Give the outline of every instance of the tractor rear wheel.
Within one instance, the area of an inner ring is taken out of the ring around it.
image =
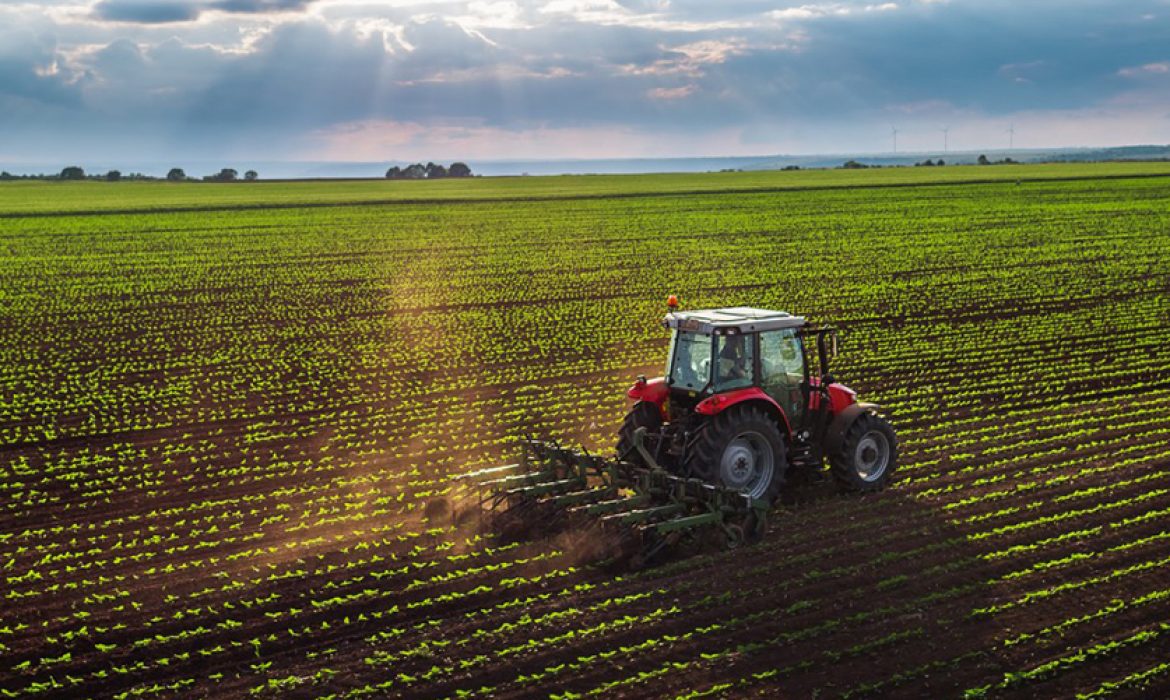
[[[839,446],[830,457],[832,474],[841,490],[851,492],[872,492],[880,490],[888,484],[895,469],[898,449],[896,436],[890,424],[883,417],[867,412],[860,415],[847,430]]]
[[[635,447],[635,431],[639,428],[646,428],[647,434],[656,435],[660,433],[662,424],[662,417],[660,409],[656,404],[646,401],[638,401],[626,415],[619,433],[619,439],[616,447],[618,458],[634,465],[648,467],[643,457]],[[643,444],[652,455],[656,446],[648,439]]]
[[[776,422],[759,408],[740,405],[731,407],[710,419],[700,427],[688,448],[685,466],[692,476],[742,492],[756,499],[771,503],[777,496],[783,483],[787,464],[785,445]]]

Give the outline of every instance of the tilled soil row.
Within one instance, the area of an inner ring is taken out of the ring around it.
[[[1025,643],[1006,649],[1001,642],[1005,637],[1022,629],[999,617],[971,618],[955,614],[957,608],[973,603],[969,597],[944,602],[887,625],[875,624],[870,631],[858,626],[843,629],[835,642],[828,642],[827,660],[833,661],[838,651],[867,640],[871,644],[899,631],[921,627],[925,633],[894,644],[873,663],[864,665],[864,672],[851,674],[849,687],[837,689],[844,691],[871,684],[878,685],[899,675],[912,676],[911,671],[940,659],[939,650],[944,649],[960,662],[935,666],[932,677],[914,677],[897,684],[901,693],[911,696],[953,696],[984,679],[999,677],[1012,670],[1038,665],[1050,650]],[[1170,607],[1166,602],[1160,601],[1095,624],[1082,626],[1057,641],[1066,650],[1080,644],[1095,644],[1102,634],[1164,619]],[[1071,611],[1084,611],[1100,602],[1108,603],[1120,588],[1091,590],[1089,595],[1071,602],[1066,596],[1029,606],[1027,618],[1028,629],[1036,630],[1065,621]],[[784,676],[783,688],[800,696],[839,682],[839,670],[828,664],[790,669]],[[1156,576],[1130,577],[1120,589],[1146,592],[1158,583]],[[735,672],[719,668],[720,676],[735,680]],[[741,686],[748,675],[746,671],[740,674]]]
[[[991,691],[988,697],[1025,700],[1041,697],[1074,697],[1095,692],[1108,682],[1120,685],[1116,690],[1106,690],[1101,697],[1141,700],[1170,697],[1170,670],[1128,684],[1124,682],[1127,677],[1158,666],[1170,659],[1170,640],[1165,632],[1148,643],[1126,646],[1115,652],[1107,652],[1089,659],[1075,667],[1065,669],[1052,677],[1038,679],[1022,683],[1013,688]],[[1118,630],[1105,639],[1120,641],[1141,631],[1153,630],[1156,622],[1163,622],[1167,619],[1164,615],[1159,621],[1151,620],[1127,629]]]
[[[797,590],[785,595],[783,603],[788,604],[795,600],[803,600],[808,598],[811,589],[824,589],[825,585],[821,582],[815,582],[808,585],[805,590]],[[539,671],[546,662],[557,659],[560,653],[556,650],[548,650],[543,652],[538,652],[539,656],[534,663],[525,664],[524,668],[529,668],[533,671]],[[627,636],[611,639],[608,643],[599,645],[599,648],[611,648],[615,645],[624,644],[633,644],[641,640],[645,633],[640,634],[636,632]],[[763,583],[765,588],[776,589],[775,576],[772,572],[764,572],[760,577],[759,581]],[[845,578],[842,586],[847,592],[856,589],[856,582],[852,579]],[[697,620],[692,615],[681,629],[692,628],[701,622],[702,618]],[[451,647],[446,647],[443,652],[444,658],[452,662],[459,657],[449,657]],[[1010,562],[1000,564],[1000,569],[1006,574],[1015,569],[1009,566]],[[715,611],[714,619],[718,619],[723,614],[728,614],[726,606]],[[959,574],[951,574],[960,580],[970,575],[967,571],[959,570]],[[940,564],[940,569],[945,572],[951,568]],[[947,559],[945,553],[938,559],[945,563]],[[474,655],[474,650],[469,650],[468,654]],[[869,577],[866,582],[871,582],[873,577]],[[447,635],[443,635],[445,639],[451,639]],[[628,590],[627,586],[623,587],[623,591]],[[923,563],[918,559],[916,563]],[[476,677],[477,682],[482,679]],[[657,626],[654,631],[659,631]],[[934,584],[928,584],[929,588]],[[782,589],[787,587],[780,585]],[[718,586],[714,590],[719,591]],[[663,633],[670,633],[668,630]],[[675,602],[674,598],[670,602]],[[644,609],[649,609],[649,605]],[[419,690],[416,685],[415,690]]]
[[[181,629],[184,629],[184,625],[178,625],[177,627],[177,631],[181,631]],[[1030,513],[1027,514],[1030,515],[1034,515],[1036,514]],[[164,632],[158,632],[161,633],[166,633]],[[426,591],[429,592],[433,592],[431,591]]]
[[[797,634],[786,620],[764,620],[742,629],[701,638],[692,647],[673,645],[669,660],[692,664],[702,653],[733,648],[752,642],[765,642],[765,647],[750,654],[736,653],[699,666],[678,688],[694,688],[695,678],[737,679],[758,671],[758,661],[794,658],[805,659],[815,652],[838,652],[857,644],[877,641],[890,634],[916,627],[961,627],[963,644],[979,643],[964,651],[980,651],[1002,633],[998,618],[967,618],[963,612],[985,605],[996,585],[983,583],[971,588],[970,581],[982,577],[985,582],[1016,569],[1003,563],[982,570],[977,559],[972,567],[964,568],[945,565],[933,570],[925,560],[926,569],[915,565],[914,570],[937,571],[930,577],[916,577],[907,572],[906,583],[884,591],[880,583],[901,568],[878,572],[863,570],[841,579],[837,585],[821,591],[825,599],[839,601],[829,610],[822,609],[811,618],[823,626],[826,619],[843,621],[841,625],[829,627],[827,635],[810,643],[802,638],[790,652],[780,638]],[[1063,620],[1067,610],[1065,601],[1050,601],[1048,616],[1042,606],[1031,605],[1029,620]],[[1150,555],[1148,550],[1131,552],[1082,568],[1090,574],[1096,567],[1121,567]],[[1032,584],[1039,589],[1077,575],[1075,568],[1066,568],[1035,579]],[[661,658],[650,659],[649,669],[624,658],[621,672],[629,678],[663,663]],[[930,642],[918,654],[898,653],[895,658],[920,662],[929,659],[938,649]],[[930,602],[930,595],[947,591],[959,591],[959,597],[949,595]],[[612,680],[613,668],[595,677],[602,682]],[[878,610],[895,612],[902,617],[880,615],[865,617]],[[882,675],[857,680],[880,681]],[[664,689],[660,681],[654,685],[656,692]],[[815,677],[808,689],[817,688]],[[937,634],[923,634],[929,640]],[[791,598],[802,599],[795,592]],[[804,675],[809,669],[798,669]]]

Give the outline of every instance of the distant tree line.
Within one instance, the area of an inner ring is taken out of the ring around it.
[[[890,167],[904,167],[897,164],[890,165],[868,164],[854,160],[850,160],[837,167],[843,169],[860,169]],[[979,155],[976,163],[979,165],[1009,165],[1018,164],[1018,162],[1009,157],[1003,159],[998,161],[992,161],[985,155]],[[931,167],[946,166],[946,161],[939,157],[937,160],[931,159],[914,163],[914,167]]]
[[[72,181],[90,180],[115,181],[125,180],[148,181],[155,181],[163,179],[170,182],[252,182],[260,179],[257,170],[246,170],[241,178],[239,171],[232,168],[223,168],[219,172],[197,178],[190,176],[180,167],[171,168],[163,178],[139,173],[124,174],[117,170],[111,170],[103,174],[87,174],[80,166],[67,166],[57,175],[45,174],[14,174],[6,171],[0,172],[0,180],[24,180],[28,179]],[[395,166],[386,171],[385,178],[392,179],[425,179],[464,178],[473,176],[471,168],[462,162],[455,162],[448,166],[429,162],[425,164],[417,163],[404,167]]]
[[[14,174],[7,171],[0,172],[0,181],[17,180],[94,180],[109,181],[132,180],[155,180],[155,177],[136,172],[125,174],[118,170],[111,170],[103,174],[95,174],[87,175],[82,168],[75,166],[70,166],[63,169],[60,173],[55,175],[45,174]]]
[[[233,182],[239,180],[239,174],[235,169],[229,168],[224,168],[219,173],[212,175],[204,176],[202,180],[208,182]],[[243,180],[249,182],[255,182],[258,178],[258,173],[254,170],[247,170],[244,175]],[[167,179],[171,179],[169,175]]]
[[[405,167],[393,166],[386,171],[385,178],[390,179],[406,179],[410,180],[425,179],[462,178],[472,176],[472,170],[463,162],[454,162],[449,167],[429,162],[425,165],[417,163]]]
[[[0,180],[57,180],[68,181],[97,180],[114,182],[124,180],[147,181],[156,181],[162,179],[157,177],[140,173],[123,174],[118,170],[111,170],[103,174],[88,174],[79,166],[68,166],[57,175],[35,174],[13,174],[6,171],[0,172]],[[201,180],[211,182],[230,182],[240,180],[237,170],[225,168],[213,175],[204,176]],[[195,182],[195,178],[188,177],[182,168],[172,168],[164,178],[171,182]],[[254,170],[249,170],[244,173],[243,180],[249,182],[258,180],[258,173]]]

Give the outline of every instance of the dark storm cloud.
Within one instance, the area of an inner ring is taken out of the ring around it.
[[[263,40],[252,54],[232,60],[229,68],[196,99],[189,116],[191,128],[221,127],[232,124],[310,127],[367,117],[376,106],[386,54],[381,38],[372,36],[363,39],[349,33],[339,34],[318,21],[283,25]]]
[[[429,19],[406,25],[401,37],[413,50],[388,50],[381,38],[333,30],[314,20],[279,27],[255,47],[255,53],[241,58],[201,95],[191,117],[192,129],[221,124],[253,125],[281,123],[299,128],[321,128],[338,122],[377,118],[412,121],[473,120],[503,128],[545,123],[580,124],[657,120],[668,107],[645,100],[645,92],[659,84],[655,76],[614,78],[621,65],[649,64],[675,54],[659,45],[663,35],[648,29],[579,25],[560,27],[539,39],[520,32],[484,30],[485,37],[447,21]]]
[[[92,13],[95,18],[108,21],[139,23],[148,24],[182,22],[196,20],[206,5],[200,2],[181,2],[163,3],[133,0],[104,0],[93,7]]]
[[[1170,42],[1170,21],[1125,21],[1107,8],[1062,8],[1062,23],[1048,21],[1055,7],[1004,7],[992,13],[949,5],[892,11],[831,15],[805,22],[788,22],[775,26],[692,32],[591,26],[569,23],[536,32],[487,33],[504,43],[540,56],[575,49],[596,67],[577,83],[604,78],[605,90],[624,99],[638,96],[635,90],[656,83],[666,87],[694,84],[698,89],[674,111],[673,120],[697,123],[735,123],[746,114],[840,119],[889,107],[935,102],[995,114],[1025,109],[1072,108],[1091,104],[1126,87],[1118,68],[1166,59]],[[557,101],[567,115],[588,111],[596,118],[618,120],[661,112],[645,100],[630,102],[614,113],[607,100],[579,99],[567,104]],[[702,41],[727,42],[734,38],[742,44],[719,61],[698,62],[691,77],[680,64],[672,74],[669,63],[679,57],[678,47]],[[529,85],[536,93],[555,90],[552,86]],[[616,75],[605,67],[631,68]],[[657,70],[657,82],[645,79]]]
[[[283,123],[296,128],[319,128],[336,122],[375,118],[418,121],[474,119],[503,128],[543,124],[623,124],[643,128],[716,128],[762,118],[847,120],[886,109],[916,109],[928,104],[1006,114],[1015,110],[1080,107],[1126,87],[1117,70],[1165,58],[1170,39],[1167,22],[1116,22],[1116,14],[1101,8],[1064,10],[1065,23],[1045,22],[1053,8],[1002,8],[995,12],[945,5],[894,11],[828,15],[812,21],[708,30],[602,25],[562,17],[535,30],[486,28],[473,33],[450,21],[432,18],[406,23],[401,36],[413,50],[387,49],[381,40],[310,20],[283,26],[234,64],[200,97],[192,123]],[[650,99],[655,90],[678,91],[679,99]],[[692,45],[707,43],[692,60]]]
[[[1090,104],[1122,87],[1117,75],[1118,68],[1166,57],[1170,43],[1170,21],[1141,21],[1136,13],[1070,5],[1057,7],[1050,3],[1024,3],[977,10],[951,5],[907,13],[888,12],[871,17],[828,18],[808,25],[808,50],[782,63],[815,80],[835,86],[861,109],[881,104],[943,100],[962,107],[998,113],[1037,108],[1070,108]],[[743,83],[760,77],[774,66],[748,60],[727,64],[719,77]],[[809,106],[815,111],[830,107],[813,101]],[[815,96],[819,91],[804,89],[798,94]],[[1053,12],[1059,12],[1062,21],[1051,22]]]
[[[692,97],[686,101],[685,119],[732,121],[750,113],[809,119],[841,119],[886,108],[937,103],[994,115],[1029,109],[1071,109],[1093,105],[1132,86],[1118,74],[1120,68],[1164,60],[1170,55],[1170,22],[1165,5],[1141,3],[1128,10],[1105,5],[1090,7],[1043,2],[1015,4],[904,6],[896,10],[829,14],[811,21],[788,21],[775,28],[752,28],[700,33],[698,38],[721,39],[740,37],[746,45],[722,61],[703,65]],[[1144,5],[1161,11],[1161,16],[1145,20]],[[795,41],[786,32],[796,27]],[[1050,21],[1059,12],[1061,22]]]
[[[126,75],[141,75],[146,66],[146,58],[143,51],[139,45],[126,39],[118,39],[97,51],[93,56],[91,63],[92,68],[105,76]]]
[[[40,104],[48,106],[73,106],[79,102],[78,88],[70,82],[82,77],[69,75],[62,66],[55,41],[52,37],[21,30],[0,30],[0,98],[6,98],[4,104],[10,104],[12,100],[17,99],[33,104]]]
[[[149,24],[188,22],[198,19],[204,12],[215,10],[231,13],[255,14],[303,10],[315,0],[175,0],[171,2],[152,2],[145,0],[102,0],[93,7],[92,13],[95,18],[108,21]]]
[[[212,9],[236,13],[260,13],[290,11],[303,10],[316,0],[220,0],[209,4]]]

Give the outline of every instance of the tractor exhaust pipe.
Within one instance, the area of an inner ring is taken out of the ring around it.
[[[829,354],[826,345],[826,335],[833,334],[835,339],[835,332],[829,328],[818,330],[817,335],[818,358],[820,363],[821,377],[821,385],[825,387],[834,381],[831,374],[829,364]]]

